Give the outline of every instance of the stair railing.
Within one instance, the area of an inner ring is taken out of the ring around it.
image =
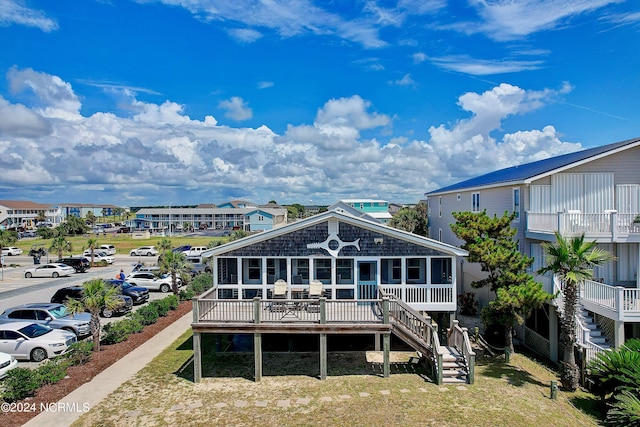
[[[385,293],[381,286],[379,289],[380,298],[389,298],[390,304],[389,315],[400,325],[427,344],[431,349],[431,355],[435,371],[436,383],[440,385],[443,383],[443,365],[444,355],[446,351],[440,344],[438,334],[431,322],[431,318],[423,316],[403,301],[392,294]]]
[[[455,348],[463,354],[467,367],[467,383],[472,384],[474,383],[475,371],[475,357],[476,355],[472,348],[468,333],[468,329],[460,326],[458,320],[454,320],[452,327],[448,329],[448,345]]]

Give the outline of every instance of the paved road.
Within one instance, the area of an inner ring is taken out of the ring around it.
[[[40,302],[49,302],[56,290],[63,287],[75,285],[80,285],[85,281],[97,278],[115,278],[116,273],[122,268],[126,274],[130,273],[134,265],[139,261],[147,265],[151,265],[157,263],[157,257],[131,257],[127,254],[116,255],[114,264],[104,267],[93,267],[85,273],[77,273],[68,277],[50,278],[24,278],[24,271],[34,266],[32,257],[20,256],[6,257],[5,262],[9,265],[15,264],[15,267],[5,267],[0,270],[0,313],[6,309],[20,304]],[[168,294],[155,291],[150,291],[150,301],[163,298]],[[23,367],[36,367],[37,363],[20,361],[19,365]],[[109,319],[101,319],[102,324],[117,320],[119,316]],[[45,263],[47,259],[43,258],[40,262]],[[134,310],[139,307],[135,305]]]

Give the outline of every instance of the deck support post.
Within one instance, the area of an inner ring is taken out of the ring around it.
[[[201,334],[197,332],[193,332],[193,346],[194,356],[193,360],[194,364],[194,382],[199,383],[202,377],[201,356]]]
[[[381,344],[380,333],[374,333],[374,350],[377,352],[381,351]]]
[[[193,332],[193,337],[194,367],[194,382],[197,383],[201,381],[202,376],[201,353],[201,336],[199,332]],[[192,298],[192,319],[193,323],[197,323],[199,320],[199,306],[197,298]]]
[[[255,375],[255,381],[260,382],[262,378],[262,333],[254,333],[254,353]]]
[[[319,337],[320,341],[319,343],[320,357],[320,379],[324,381],[327,377],[327,366],[328,362],[327,357],[327,334],[322,333]]]
[[[385,333],[383,336],[383,374],[384,378],[388,378],[390,375],[390,345],[391,337],[390,333]],[[384,297],[382,301],[383,320],[384,324],[390,324],[389,309],[389,297]]]
[[[327,334],[321,333],[319,336],[319,348],[320,356],[319,354],[320,364],[320,379],[325,380],[327,376],[327,366],[328,362],[327,357]],[[326,324],[326,298],[322,296],[319,300],[320,324]]]

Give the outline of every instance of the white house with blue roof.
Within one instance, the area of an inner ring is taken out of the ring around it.
[[[453,212],[469,211],[501,216],[505,211],[516,212],[517,216],[511,226],[517,230],[516,238],[520,243],[521,251],[535,259],[532,272],[545,265],[541,243],[555,241],[555,230],[568,237],[585,234],[586,239],[596,241],[598,246],[614,254],[615,260],[595,270],[595,280],[585,282],[581,290],[582,309],[579,339],[589,354],[609,346],[619,347],[626,339],[640,337],[640,281],[638,274],[640,262],[640,138],[628,140],[499,170],[426,193],[429,207],[429,237],[457,246],[463,243],[451,230],[450,224],[454,223]],[[557,300],[527,320],[523,338],[525,342],[553,360],[558,361],[558,315],[562,308],[561,300]],[[477,266],[462,262],[458,267],[463,289],[471,290],[470,284],[483,274]],[[551,277],[538,277],[552,293],[560,288]],[[489,295],[479,293],[482,304],[488,303]]]

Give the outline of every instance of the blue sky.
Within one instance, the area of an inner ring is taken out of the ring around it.
[[[628,0],[332,0],[244,0],[0,0],[0,195],[0,199],[25,199],[43,203],[111,203],[124,206],[215,203],[241,198],[261,204],[273,199],[280,203],[329,204],[343,198],[378,198],[401,203],[416,203],[424,193],[495,169],[640,136],[640,2]]]

